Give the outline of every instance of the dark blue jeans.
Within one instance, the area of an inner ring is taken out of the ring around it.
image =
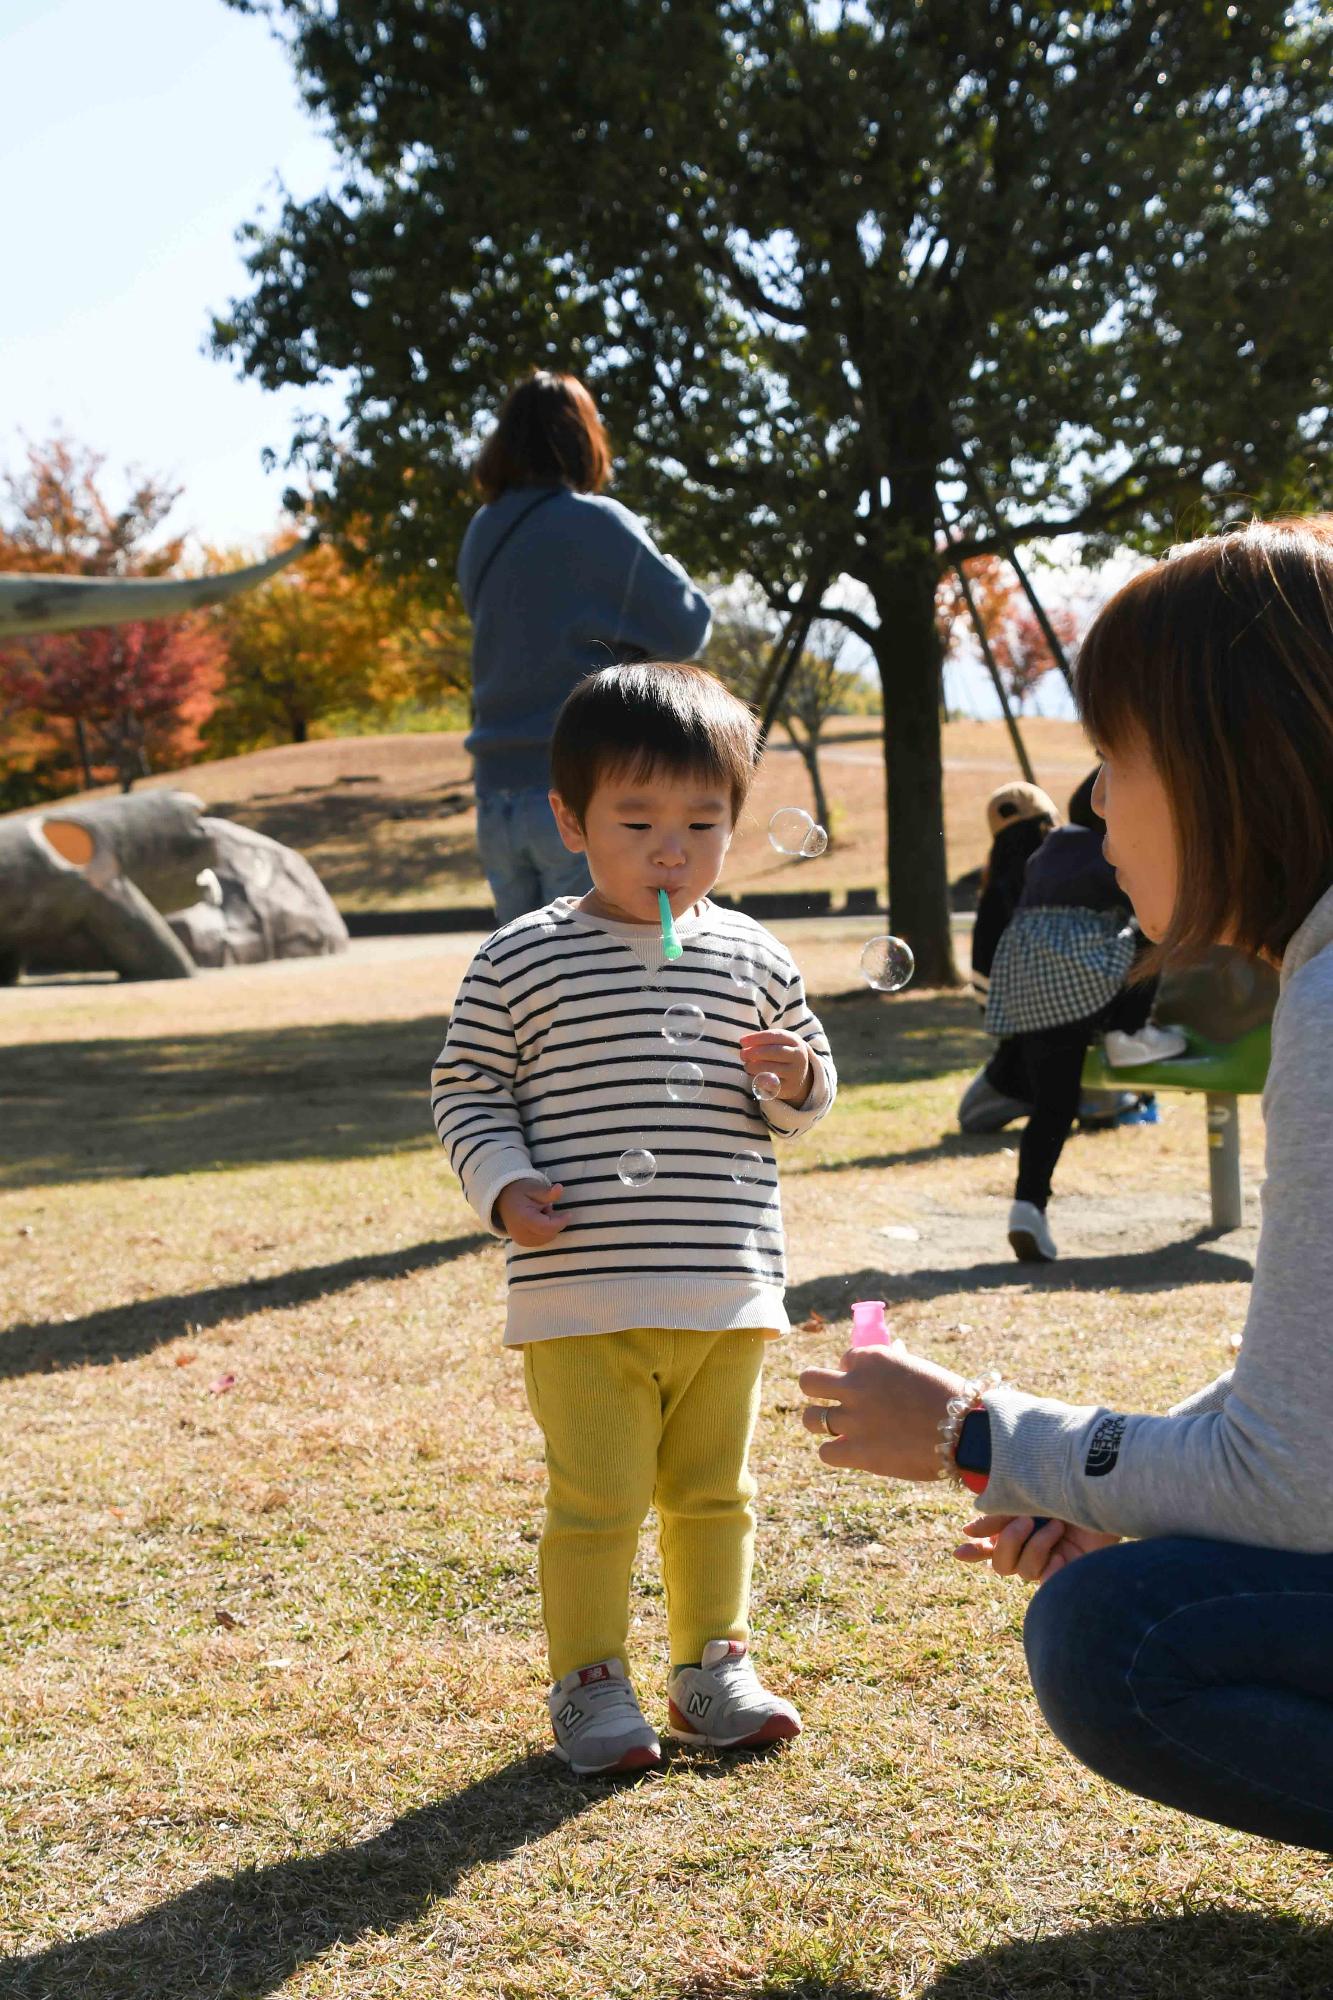
[[[1333,1853],[1333,1556],[1296,1554],[1183,1538],[1125,1543],[1080,1559],[1037,1591],[1028,1610],[1024,1636],[1029,1669],[1042,1713],[1060,1741],[1080,1760],[1116,1785],[1202,1818],[1292,1845]]]

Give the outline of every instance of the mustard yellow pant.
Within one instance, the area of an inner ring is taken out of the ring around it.
[[[548,1480],[546,1523],[538,1557],[552,1679],[607,1657],[627,1658],[630,1578],[640,1530],[651,1505],[656,1505],[672,1664],[697,1663],[709,1639],[748,1639],[748,1603],[753,1554],[755,1485],[746,1463],[758,1408],[765,1334],[749,1329],[719,1333],[650,1328],[533,1342],[524,1348],[528,1402],[545,1439]]]

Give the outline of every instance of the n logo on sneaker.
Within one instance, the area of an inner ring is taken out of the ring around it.
[[[714,1696],[696,1691],[690,1694],[687,1703],[687,1714],[704,1717],[712,1705]]]
[[[583,1719],[585,1712],[572,1701],[568,1701],[558,1713],[557,1722],[568,1730]]]

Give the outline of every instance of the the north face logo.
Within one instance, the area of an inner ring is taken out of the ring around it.
[[[693,1715],[701,1717],[705,1717],[713,1702],[713,1696],[695,1691],[689,1696],[687,1704],[687,1713]]]
[[[584,1711],[572,1701],[568,1701],[558,1713],[557,1720],[561,1726],[567,1729],[571,1728],[583,1719]]]
[[[1093,1433],[1085,1461],[1085,1473],[1089,1478],[1105,1476],[1113,1470],[1118,1460],[1120,1446],[1128,1419],[1123,1414],[1103,1418]]]

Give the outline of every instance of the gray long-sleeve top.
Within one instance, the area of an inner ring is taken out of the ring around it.
[[[549,744],[558,711],[569,692],[586,674],[614,663],[640,659],[684,660],[696,657],[710,633],[710,605],[677,563],[658,549],[634,513],[608,497],[540,487],[513,488],[473,516],[457,564],[461,593],[473,625],[473,726],[466,745],[474,757],[478,792],[544,787],[549,783]]]
[[[1179,1534],[1303,1552],[1333,1553],[1333,887],[1298,929],[1284,956],[1281,993],[1273,1023],[1273,1056],[1264,1095],[1267,1176],[1262,1197],[1262,1227],[1242,1347],[1235,1369],[1161,1416],[1123,1413],[1107,1406],[1076,1407],[999,1387],[987,1392],[993,1467],[981,1502],[989,1513],[1045,1515],[1136,1538]]]

